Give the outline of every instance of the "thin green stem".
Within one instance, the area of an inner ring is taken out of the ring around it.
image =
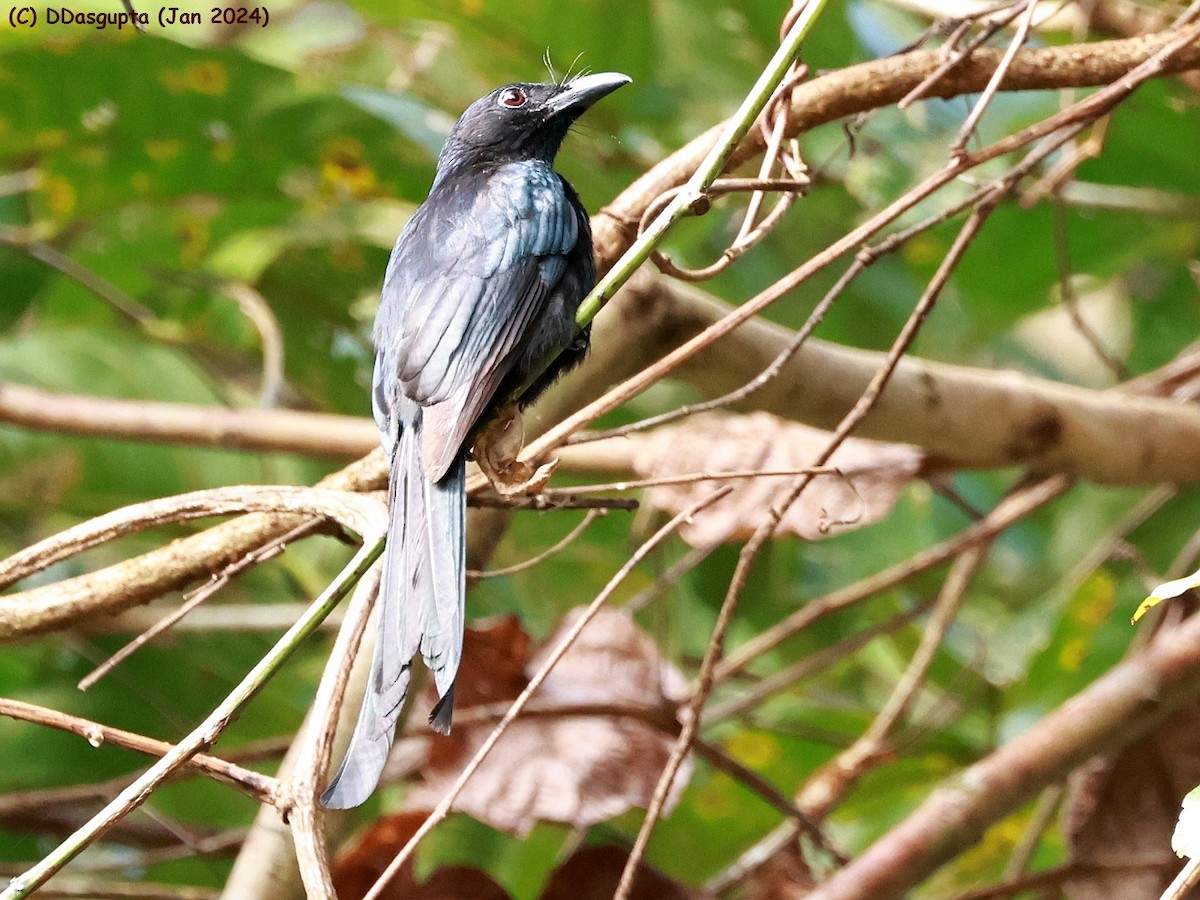
[[[238,712],[279,669],[299,646],[320,624],[362,577],[382,551],[385,537],[381,534],[371,539],[367,539],[350,562],[239,684],[200,725],[93,817],[32,868],[14,879],[0,895],[0,900],[19,900],[30,895],[124,816],[147,800],[153,791],[190,758],[212,745]]]
[[[727,129],[689,179],[662,211],[601,279],[581,304],[577,312],[576,321],[580,329],[589,324],[600,310],[630,278],[661,241],[667,230],[698,202],[706,198],[707,190],[722,173],[736,147],[753,125],[799,53],[801,45],[828,0],[809,0],[738,110],[729,121]]]

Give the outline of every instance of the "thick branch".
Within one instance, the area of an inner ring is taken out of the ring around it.
[[[937,363],[909,356],[902,360],[889,384],[857,433],[861,436],[919,445],[942,464],[978,468],[1025,465],[1039,470],[1061,472],[1104,483],[1188,482],[1200,479],[1200,456],[1193,451],[1200,440],[1200,409],[1174,401],[1071,386],[1013,372],[1001,372]],[[765,410],[821,428],[832,428],[855,403],[881,362],[883,354],[810,339],[777,376],[749,398],[742,408]],[[792,331],[757,318],[696,355],[679,368],[678,375],[714,397],[738,387],[762,371],[791,342]],[[680,344],[727,314],[729,307],[694,289],[663,280],[658,288],[671,296],[661,303],[675,320]]]
[[[1146,651],[1119,665],[1019,737],[961,773],[950,786],[939,788],[910,816],[809,895],[812,900],[846,900],[868,897],[879,899],[903,896],[941,865],[978,842],[988,827],[1022,806],[1044,788],[1060,780],[1093,755],[1114,753],[1149,731],[1169,713],[1195,698],[1200,690],[1200,616],[1193,616],[1177,629],[1162,633]]]
[[[238,518],[230,525],[268,530],[273,522],[284,521],[296,526],[316,516],[328,517],[364,535],[383,530],[379,522],[384,515],[381,506],[347,492],[310,489],[246,486],[195,492],[136,505],[90,520],[18,553],[0,563],[0,584],[6,585],[69,556],[141,526],[256,510],[272,510]],[[206,557],[188,559],[186,548],[204,544],[223,532],[218,527],[89,575],[0,598],[0,638],[7,639],[61,628],[95,613],[121,611],[153,597],[145,595],[162,577],[159,566],[197,574]]]
[[[1200,478],[1200,457],[1188,450],[1200,443],[1200,409],[1172,401],[1077,387],[1023,374],[925,361],[908,355],[859,432],[863,436],[921,446],[941,466],[988,468],[1025,464],[1044,471],[1057,471],[1107,483],[1187,482]],[[379,440],[369,419],[298,412],[232,411],[196,406],[104,400],[33,391],[41,411],[41,424],[55,422],[82,432],[136,437],[125,425],[166,412],[168,424],[150,438],[227,446],[223,428],[210,425],[232,415],[238,422],[240,447],[314,453],[313,433],[328,436],[324,452],[365,452]],[[880,364],[882,354],[811,339],[777,376],[739,406],[745,410],[764,410],[818,427],[832,428],[851,407]],[[619,323],[608,320],[609,328],[642,335],[635,361],[675,348],[729,312],[729,307],[698,289],[657,276],[640,277],[636,291],[605,314],[623,317]],[[793,331],[757,318],[682,365],[676,374],[708,395],[720,395],[754,378],[793,339]],[[602,471],[628,471],[637,441],[626,438],[620,447],[609,443],[602,458],[585,445],[562,453],[566,465],[583,468],[596,463]],[[582,395],[598,393],[615,369],[609,364],[591,369],[593,380],[572,384],[570,393],[557,395],[567,409]],[[4,418],[9,385],[0,390],[0,418]],[[614,334],[612,345],[628,348],[628,342]]]
[[[0,616],[11,637],[33,630],[44,630],[43,623],[55,619],[65,623],[80,617],[123,611],[218,572],[241,558],[244,554],[310,520],[308,516],[258,513],[246,515],[96,572],[36,588],[3,598],[15,617]],[[376,452],[317,483],[320,488],[358,491],[383,489],[386,477],[381,452]]]

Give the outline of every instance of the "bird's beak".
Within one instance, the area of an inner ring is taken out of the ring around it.
[[[598,73],[575,78],[566,84],[561,91],[549,100],[547,106],[553,114],[563,113],[569,110],[576,113],[581,113],[601,98],[623,85],[633,81],[629,76],[619,73]]]

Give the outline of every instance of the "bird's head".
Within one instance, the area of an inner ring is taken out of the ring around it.
[[[542,159],[552,161],[571,125],[595,102],[632,79],[620,73],[598,73],[577,77],[564,83],[515,83],[498,88],[470,105],[460,118],[442,148],[438,164],[440,173],[466,162],[484,160]]]

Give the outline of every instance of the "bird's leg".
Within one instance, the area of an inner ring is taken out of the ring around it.
[[[560,461],[556,458],[537,468],[518,458],[523,445],[523,425],[520,411],[514,403],[501,408],[495,417],[477,436],[471,451],[475,460],[499,495],[509,497],[537,493],[546,484]]]

